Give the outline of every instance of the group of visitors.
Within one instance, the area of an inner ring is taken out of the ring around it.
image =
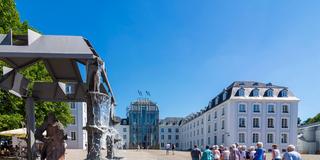
[[[171,144],[170,143],[166,144],[166,155],[169,155],[170,150],[172,150],[172,155],[174,155],[174,151],[176,147],[175,144]]]
[[[191,152],[191,154],[192,160],[266,160],[266,152],[264,148],[263,150],[263,143],[259,142],[255,146],[251,146],[248,148],[244,145],[233,144],[229,147],[225,147],[222,145],[219,146],[215,145],[211,147],[207,145],[205,149],[202,153],[196,144],[194,147]],[[272,160],[302,160],[301,155],[297,152],[295,150],[295,146],[291,145],[290,144],[287,148],[287,152],[286,152],[282,155],[277,145],[273,145],[272,148]]]

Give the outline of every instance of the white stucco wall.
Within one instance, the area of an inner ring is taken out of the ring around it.
[[[82,102],[72,102],[76,106],[73,108],[71,108],[72,115],[75,117],[75,124],[69,124],[65,129],[65,131],[68,136],[68,140],[66,140],[68,149],[86,149],[87,139],[87,132],[83,128],[86,124],[87,118],[86,103]],[[75,131],[76,137],[75,141],[71,139],[71,133]]]
[[[180,126],[181,134],[180,144],[183,150],[190,149],[195,143],[202,149],[205,145],[214,146],[214,137],[217,137],[217,144],[220,145],[230,146],[231,144],[238,143],[239,133],[245,133],[245,143],[242,144],[248,146],[255,145],[252,141],[252,133],[257,133],[259,136],[259,141],[263,142],[266,149],[271,149],[272,144],[278,144],[280,149],[286,149],[287,145],[292,144],[297,145],[297,127],[298,105],[299,99],[291,96],[287,97],[264,97],[262,92],[259,97],[249,97],[247,92],[245,97],[237,97],[233,96],[229,99],[205,112],[199,116]],[[246,119],[246,128],[239,128],[239,118],[242,117]],[[239,113],[238,106],[241,102],[246,105],[246,113]],[[267,104],[274,104],[275,108],[275,113],[267,113]],[[253,128],[252,123],[253,118],[258,118],[260,123],[260,128]],[[281,128],[281,118],[288,119],[288,128]],[[260,113],[253,113],[253,104],[260,104]],[[274,118],[274,128],[268,128],[268,118]],[[287,143],[281,143],[281,134],[288,134]],[[282,113],[282,105],[289,105],[289,113]],[[273,134],[273,143],[267,143],[267,134]],[[217,123],[217,131],[214,131],[214,124]],[[221,128],[222,124],[222,120],[224,120],[224,129]],[[201,129],[202,127],[205,133],[201,134]],[[208,127],[210,124],[210,133],[208,133]],[[212,118],[208,121],[208,114]],[[224,107],[224,115],[222,115],[222,110]],[[214,118],[216,111],[217,113],[217,118]],[[204,121],[203,125],[201,122],[202,118]],[[208,138],[210,138],[210,143],[208,143]],[[204,144],[201,143],[203,138]],[[222,138],[224,135],[224,143]]]

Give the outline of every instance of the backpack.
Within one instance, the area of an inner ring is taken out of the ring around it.
[[[246,159],[250,159],[250,152],[248,151],[246,151],[246,156],[245,157]]]
[[[194,157],[199,157],[199,150],[195,149],[194,148],[191,152],[191,156]]]

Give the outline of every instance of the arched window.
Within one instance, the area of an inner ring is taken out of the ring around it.
[[[273,97],[273,90],[271,88],[267,90],[265,95],[267,96],[265,97]]]
[[[238,91],[238,96],[244,97],[245,96],[245,92],[244,88],[240,88]]]
[[[259,89],[255,88],[254,90],[253,88],[252,95],[254,97],[259,97]]]
[[[285,89],[283,89],[280,93],[280,97],[288,97],[288,91]]]
[[[227,94],[226,90],[223,94],[223,101],[226,100]]]

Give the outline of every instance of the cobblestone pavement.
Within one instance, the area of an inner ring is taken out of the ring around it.
[[[190,158],[190,153],[188,152],[174,151],[176,152],[173,156],[171,151],[169,155],[166,155],[165,151],[163,150],[138,150],[140,151],[132,150],[119,150],[116,152],[116,156],[120,158],[122,160],[189,160]],[[69,160],[81,160],[85,159],[87,150],[68,149],[66,155],[66,159]],[[320,160],[320,155],[303,155],[303,160]],[[271,156],[270,154],[267,154],[267,159],[269,160]],[[102,151],[104,157],[105,155],[106,157],[106,151]]]

